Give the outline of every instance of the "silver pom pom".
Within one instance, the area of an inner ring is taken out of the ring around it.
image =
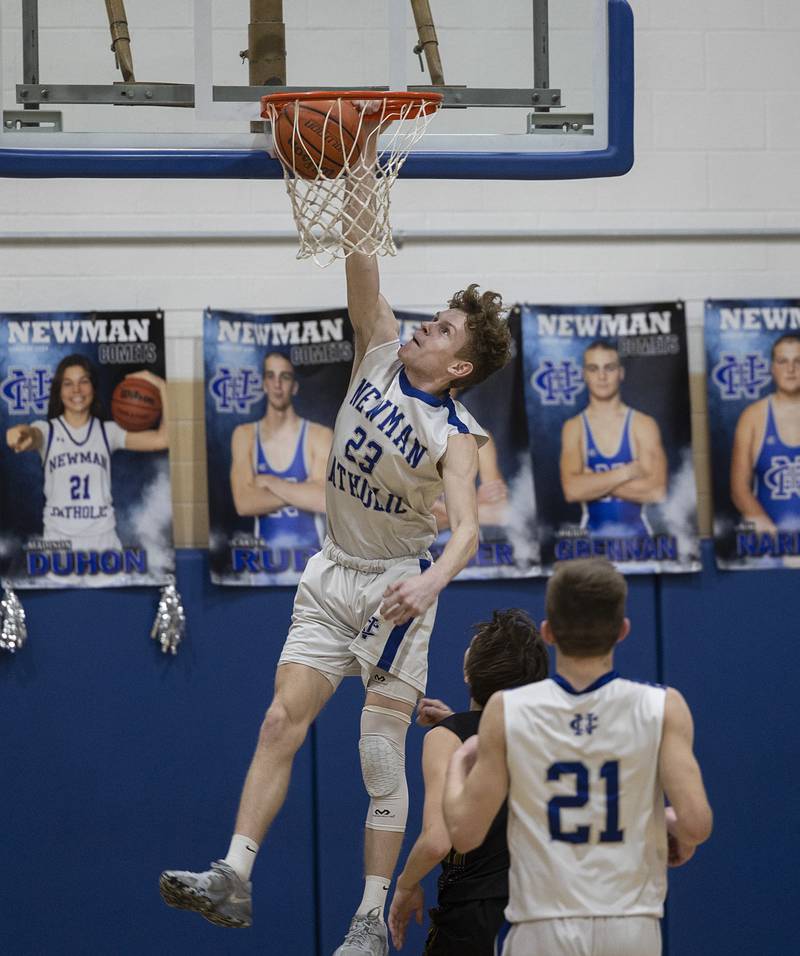
[[[163,653],[176,654],[180,643],[185,633],[185,615],[180,596],[176,589],[174,577],[170,577],[169,581],[161,590],[156,617],[151,632],[151,638],[159,641]]]
[[[16,594],[10,587],[6,587],[4,595],[0,603],[0,615],[2,622],[0,629],[0,650],[6,650],[13,654],[25,643],[27,636],[26,615],[23,607]]]

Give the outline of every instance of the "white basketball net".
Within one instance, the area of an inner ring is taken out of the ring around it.
[[[377,141],[377,162],[368,168],[357,149],[350,147],[350,155],[343,141],[341,151],[345,159],[342,169],[332,176],[323,173],[324,157],[317,158],[306,146],[298,129],[298,104],[310,101],[295,100],[293,140],[295,150],[301,152],[303,175],[298,172],[294,155],[284,156],[273,138],[273,148],[283,167],[284,179],[300,241],[297,259],[313,258],[318,265],[324,267],[355,252],[382,255],[396,255],[396,249],[389,220],[390,190],[410,150],[422,137],[439,104],[432,101],[387,105],[387,100],[375,100],[382,108],[371,114],[360,113],[357,141],[362,141],[362,154],[369,151],[369,140]],[[342,140],[341,129],[330,114],[338,115],[337,100],[333,100],[323,123],[322,141],[328,129]],[[272,123],[273,131],[283,104],[266,103],[263,115]],[[313,176],[309,179],[309,168],[314,168]]]

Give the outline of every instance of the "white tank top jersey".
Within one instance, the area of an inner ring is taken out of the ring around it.
[[[398,354],[398,340],[368,350],[355,374],[337,417],[331,452],[327,466],[326,505],[329,537],[347,554],[368,559],[387,559],[424,553],[434,540],[437,528],[430,508],[444,490],[438,466],[451,435],[466,433],[474,435],[480,447],[488,436],[459,402],[415,389],[409,382]]]
[[[103,422],[93,416],[86,425],[78,429],[67,426],[61,418],[31,423],[43,433],[43,443],[41,451],[44,473],[44,537],[48,539],[83,537],[103,534],[114,530],[116,525],[111,489],[111,454],[125,447],[126,432],[114,422]]]
[[[503,693],[505,730],[510,781],[508,837],[511,859],[507,919],[512,923],[554,918],[633,916],[661,917],[666,890],[667,846],[663,794],[658,778],[658,759],[662,733],[666,688],[623,679],[612,671],[578,693],[560,676]]]

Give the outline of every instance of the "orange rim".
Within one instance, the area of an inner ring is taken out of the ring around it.
[[[284,92],[267,95],[261,98],[261,117],[267,119],[271,118],[271,109],[278,111],[289,103],[298,101],[305,102],[313,102],[321,100],[383,100],[386,105],[380,114],[364,117],[364,122],[374,122],[416,118],[421,115],[430,115],[438,109],[443,98],[443,94],[400,91],[349,90],[351,91],[328,91]]]

